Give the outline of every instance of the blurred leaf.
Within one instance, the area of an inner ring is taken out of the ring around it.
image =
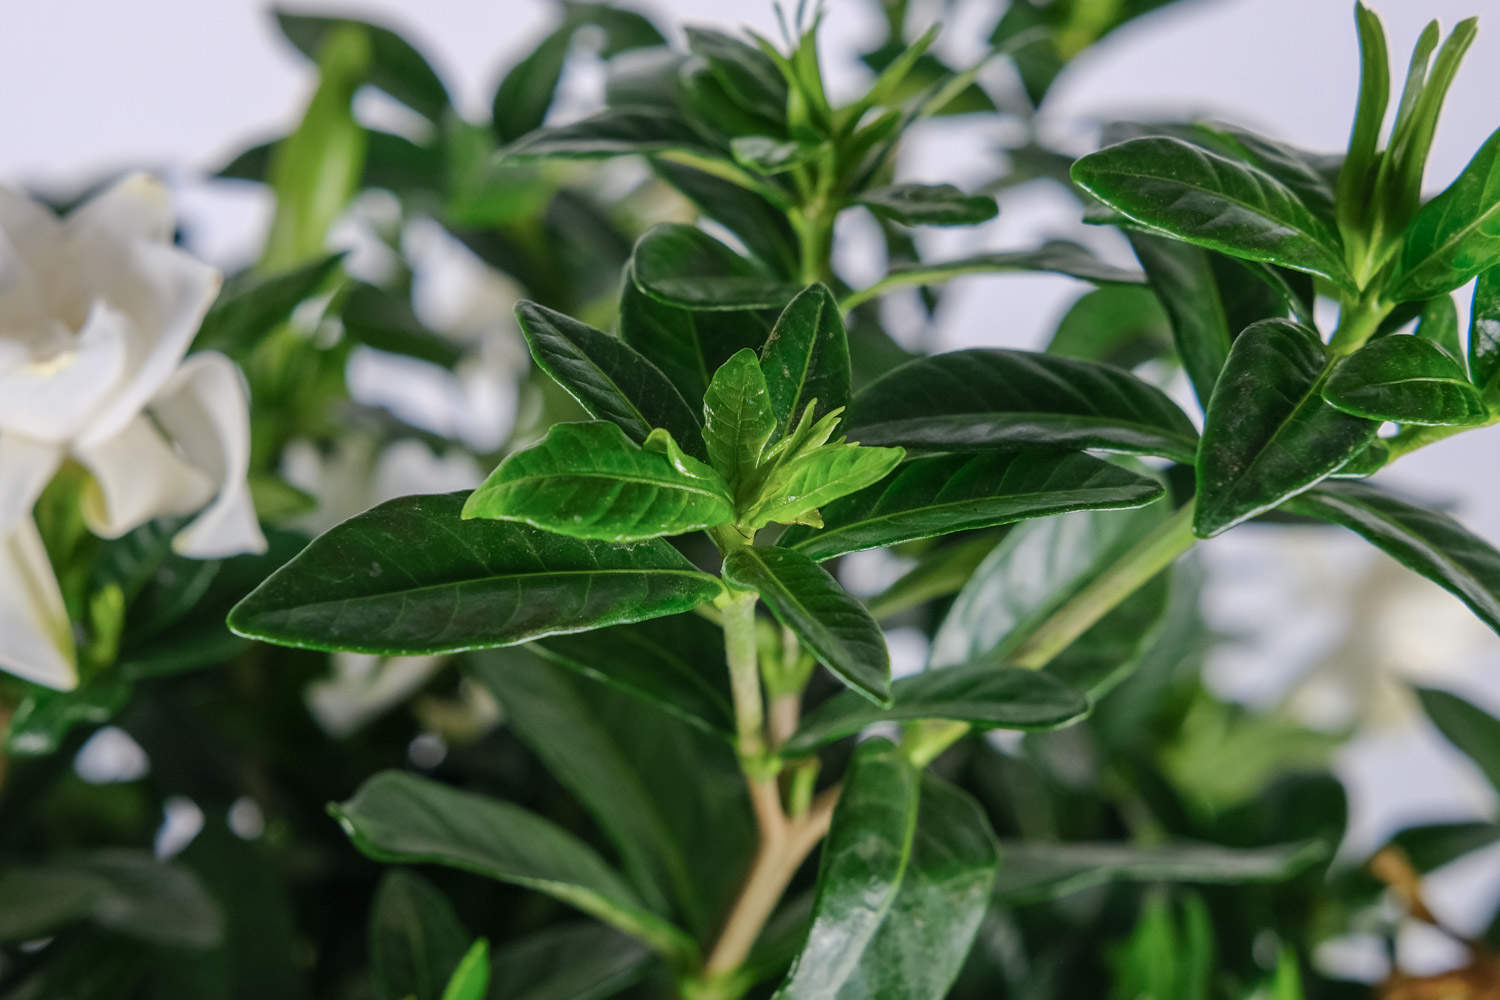
[[[1061,319],[1046,348],[1048,353],[1083,361],[1101,362],[1128,369],[1144,362],[1169,356],[1173,352],[1172,326],[1155,293],[1150,289],[1131,286],[1108,286],[1089,291],[1076,300]]]
[[[343,303],[340,314],[345,336],[374,349],[407,356],[452,369],[464,355],[460,345],[422,323],[407,299],[365,283],[355,283]]]
[[[967,195],[951,184],[918,184],[909,183],[864,190],[855,198],[856,202],[869,208],[879,216],[907,225],[931,225],[946,226],[979,224],[994,218],[999,211],[994,198],[988,195]]]
[[[701,170],[680,164],[658,160],[651,163],[653,171],[687,198],[707,217],[719,222],[739,238],[750,252],[767,264],[778,277],[790,277],[798,272],[799,253],[796,235],[787,221],[785,212],[773,205],[760,194]]]
[[[1445,737],[1471,759],[1496,790],[1500,792],[1500,720],[1454,694],[1434,688],[1418,688],[1417,693],[1425,712]]]
[[[636,941],[609,928],[596,925],[574,925],[545,930],[498,949],[492,955],[489,1000],[603,1000],[629,987],[640,978],[651,954]]]
[[[337,272],[344,255],[336,253],[270,276],[246,272],[228,281],[204,318],[193,344],[195,350],[217,350],[238,357],[253,348],[276,327],[289,320],[298,305],[327,288],[330,276]]]
[[[463,957],[471,937],[458,918],[447,898],[426,880],[410,871],[399,869],[388,871],[381,879],[370,910],[370,962],[378,1000],[442,1000],[445,986]]]
[[[599,112],[567,125],[538,129],[502,148],[500,157],[507,160],[545,159],[550,158],[585,159],[658,153],[673,150],[703,151],[704,145],[698,135],[675,114],[644,107],[621,107]]]
[[[661,223],[649,230],[637,243],[633,254],[631,274],[638,287],[652,298],[674,307],[715,311],[772,308],[780,309],[801,290],[801,286],[773,276],[759,262],[746,258],[697,228],[675,223]]]
[[[450,106],[450,97],[440,78],[420,52],[394,31],[378,25],[349,18],[334,18],[304,15],[278,10],[276,14],[278,24],[287,39],[310,59],[319,60],[327,40],[341,28],[354,26],[368,37],[370,50],[368,82],[433,122],[439,121]]]
[[[478,939],[464,955],[442,995],[440,1000],[484,1000],[489,986],[489,960],[487,939]]]

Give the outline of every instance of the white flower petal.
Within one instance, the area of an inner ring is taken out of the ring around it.
[[[27,517],[8,535],[0,537],[0,669],[35,683],[59,690],[71,690],[77,683],[76,657],[70,626],[56,578],[34,523]]]
[[[139,240],[165,243],[171,240],[175,224],[170,195],[165,186],[155,178],[143,173],[135,173],[124,178],[82,204],[68,215],[64,224],[68,236],[94,240],[106,239],[116,242]]]
[[[51,442],[62,442],[76,435],[107,400],[112,388],[117,386],[127,363],[128,324],[123,315],[104,303],[97,303],[89,314],[81,332],[73,346],[49,356],[33,357],[16,367],[0,373],[0,429]]]
[[[250,434],[248,414],[248,392],[238,368],[223,354],[208,352],[193,355],[185,361],[152,404],[152,414],[191,462],[218,481],[217,498],[173,540],[177,553],[194,558],[221,558],[241,553],[266,551],[266,541],[260,530],[246,480],[250,455]]]
[[[7,535],[17,523],[29,514],[34,503],[61,462],[62,452],[59,446],[18,434],[0,432],[0,536]]]
[[[124,254],[104,244],[74,246],[74,258],[92,271],[87,287],[99,289],[99,295],[130,318],[125,380],[78,440],[86,448],[118,433],[148,403],[176,369],[221,285],[219,272],[172,246],[137,242]]]
[[[32,261],[51,261],[63,242],[62,223],[48,207],[15,190],[0,185],[0,230],[21,256]]]
[[[116,436],[88,448],[76,448],[74,454],[94,478],[82,497],[85,521],[92,532],[106,538],[117,537],[156,517],[190,514],[207,502],[214,492],[212,482],[204,473],[190,465],[170,446],[147,417],[136,417]]]
[[[306,704],[323,729],[334,737],[346,737],[406,699],[425,684],[444,665],[445,659],[439,656],[394,657],[383,659],[363,654],[334,653],[333,657],[335,677],[316,681],[309,685],[305,694]],[[350,663],[352,657],[363,658]]]
[[[14,243],[10,234],[0,226],[0,373],[11,371],[30,361],[33,343],[50,328],[51,322],[42,291],[36,276],[35,262],[28,259]]]

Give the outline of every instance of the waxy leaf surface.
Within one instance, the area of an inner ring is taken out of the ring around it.
[[[1468,345],[1468,361],[1471,378],[1487,401],[1495,401],[1500,390],[1500,266],[1484,271],[1476,282],[1472,303]]]
[[[678,308],[658,301],[641,291],[633,279],[627,276],[619,307],[620,338],[659,368],[691,404],[701,400],[713,375],[726,360],[742,349],[759,350],[767,338],[771,327],[761,311],[707,311]]]
[[[870,486],[889,474],[904,457],[904,449],[865,447],[836,443],[819,447],[777,465],[758,492],[760,498],[742,519],[744,528],[755,530],[768,523],[801,523],[825,504]]]
[[[1323,398],[1342,411],[1371,419],[1418,425],[1475,425],[1485,422],[1490,415],[1479,392],[1469,381],[1459,361],[1439,347],[1419,336],[1395,335],[1374,340],[1337,363],[1323,387]]]
[[[906,183],[864,190],[855,199],[883,218],[907,225],[937,225],[942,226],[978,224],[994,218],[999,211],[994,198],[988,195],[969,195],[950,184],[920,184]]]
[[[1500,262],[1500,130],[1488,139],[1450,187],[1424,205],[1406,230],[1396,268],[1389,282],[1387,296],[1395,302],[1425,299],[1451,291]]]
[[[851,366],[847,334],[836,301],[825,285],[818,284],[801,291],[783,310],[762,349],[760,360],[773,410],[779,426],[785,428],[796,423],[812,401],[816,399],[815,418],[847,405],[850,394]]]
[[[726,361],[714,374],[703,399],[704,417],[703,436],[712,465],[722,475],[737,510],[742,511],[754,498],[752,494],[757,483],[756,473],[766,448],[776,431],[777,423],[764,373],[753,350],[743,349]]]
[[[1223,301],[1211,265],[1208,251],[1174,240],[1145,233],[1128,233],[1128,237],[1170,322],[1174,343],[1200,403],[1206,408],[1214,385],[1228,355],[1232,336]]]
[[[698,228],[676,223],[660,223],[642,236],[634,249],[632,270],[635,282],[646,294],[671,306],[702,310],[728,310],[781,308],[801,290],[801,285],[790,283],[771,274],[762,264],[745,257]]]

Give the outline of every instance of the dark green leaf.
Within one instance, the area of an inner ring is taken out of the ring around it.
[[[1429,688],[1418,688],[1417,693],[1425,713],[1442,734],[1472,760],[1496,790],[1500,792],[1500,720],[1458,696],[1445,691]]]
[[[76,921],[87,920],[107,930],[147,942],[183,948],[204,949],[219,945],[224,921],[218,907],[193,874],[176,865],[155,859],[149,852],[124,849],[103,849],[81,854],[64,854],[40,865],[5,867],[0,876],[0,941],[18,942],[51,936]]]
[[[503,160],[522,160],[555,158],[586,159],[658,153],[673,150],[702,150],[703,143],[696,133],[674,114],[646,107],[622,107],[608,109],[563,126],[539,129],[504,147],[497,156]]]
[[[704,418],[703,436],[712,465],[725,478],[736,511],[743,511],[755,499],[756,473],[766,448],[775,432],[777,423],[764,373],[754,350],[742,349],[730,358],[715,372],[703,398]]]
[[[348,337],[375,349],[410,356],[449,368],[457,364],[463,354],[460,345],[427,327],[418,318],[407,300],[370,285],[361,283],[355,285],[343,302],[340,317],[345,332]]]
[[[463,957],[472,936],[462,925],[447,898],[429,882],[413,872],[397,869],[383,875],[370,908],[370,963],[378,1000],[440,1000],[446,983]]]
[[[681,308],[705,310],[735,310],[783,307],[802,287],[772,276],[760,263],[746,258],[694,226],[665,222],[652,228],[637,242],[633,256],[632,275],[639,288],[658,301]]]
[[[1117,881],[1154,882],[1229,883],[1284,881],[1327,857],[1328,846],[1318,841],[1239,849],[1183,841],[1146,848],[1115,843],[1049,843],[1030,841],[1001,841],[1001,871],[994,890],[996,901],[1009,906],[1050,900],[1101,884]]]
[[[998,207],[993,197],[986,195],[969,195],[950,184],[923,184],[908,183],[864,190],[854,200],[869,208],[881,217],[907,225],[972,225],[988,221],[997,215]]]
[[[250,272],[232,279],[227,283],[204,318],[194,343],[194,349],[222,351],[237,355],[252,348],[261,338],[289,319],[298,305],[324,288],[342,261],[344,254],[333,254],[286,271],[266,277]]]
[[[495,92],[492,102],[492,128],[501,142],[512,142],[541,127],[550,108],[571,47],[576,25],[566,23],[545,37],[505,74]]]
[[[1174,343],[1201,405],[1206,409],[1215,383],[1228,355],[1232,336],[1223,302],[1207,251],[1170,239],[1145,233],[1127,233],[1131,243],[1170,322]]]
[[[734,729],[727,685],[727,670],[722,631],[699,616],[680,616],[540,639],[534,647],[539,653],[573,670],[646,700],[701,730],[730,738]]]
[[[1371,419],[1418,425],[1448,425],[1471,426],[1486,422],[1490,415],[1477,389],[1470,383],[1459,361],[1423,337],[1398,335],[1373,340],[1335,364],[1322,389],[1324,399],[1342,411]]]
[[[462,958],[442,995],[440,1000],[484,1000],[489,983],[489,960],[487,939],[478,939]]]
[[[847,405],[850,393],[851,375],[850,355],[846,331],[836,300],[826,286],[818,284],[801,291],[783,310],[761,351],[760,360],[771,404],[779,427],[784,429],[800,420],[811,401],[816,400],[815,418]]]
[[[845,418],[851,438],[868,445],[899,445],[912,449],[943,450],[1040,447],[1064,449],[1094,448],[1132,453],[1155,454],[1191,462],[1197,436],[1190,421],[1164,393],[1120,369],[1032,352],[973,349],[916,359],[879,378],[856,395]]]
[[[1362,3],[1356,2],[1355,18],[1360,50],[1360,85],[1355,119],[1348,144],[1346,157],[1338,175],[1336,187],[1336,213],[1341,234],[1350,245],[1368,230],[1368,221],[1375,208],[1374,188],[1379,140],[1386,114],[1390,88],[1389,61],[1385,35],[1379,18]]]
[[[537,365],[572,394],[592,417],[617,423],[631,440],[642,444],[654,428],[665,428],[688,453],[699,459],[708,457],[703,449],[700,420],[679,392],[659,369],[626,343],[563,314],[531,302],[521,302],[516,309],[517,319]]]
[[[723,577],[733,585],[757,591],[781,624],[791,630],[808,650],[849,686],[877,704],[888,705],[890,696],[889,658],[881,631],[868,612],[823,569],[800,553],[781,548],[752,547],[735,550],[725,560]]]
[[[748,250],[772,269],[777,276],[789,276],[798,273],[799,252],[796,235],[787,221],[786,212],[771,203],[761,194],[697,168],[662,160],[653,160],[651,165],[654,172],[688,198],[704,216],[719,222],[737,236]]]
[[[639,943],[611,929],[595,925],[578,925],[545,930],[496,950],[491,958],[490,1000],[604,1000],[629,987],[641,977],[650,955]]]
[[[784,755],[799,756],[831,742],[855,735],[867,726],[884,721],[955,720],[967,722],[980,729],[1048,729],[1063,726],[1083,716],[1090,706],[1086,696],[1047,673],[1008,666],[999,658],[987,657],[964,665],[930,670],[897,680],[892,686],[892,707],[880,709],[854,692],[839,693],[808,714],[795,734],[781,747]]]
[[[1327,278],[1342,289],[1354,291],[1338,236],[1283,183],[1262,170],[1176,138],[1155,136],[1127,140],[1080,159],[1071,170],[1072,179],[1084,190],[1127,217],[1158,232],[1232,256],[1271,263]]]
[[[29,691],[16,708],[6,728],[3,745],[4,752],[15,757],[39,757],[55,753],[72,730],[78,725],[100,725],[112,718],[128,704],[134,687],[126,678],[113,672],[106,672],[89,680],[72,691],[57,691],[39,688]]]
[[[627,542],[677,534],[725,523],[735,517],[730,492],[719,473],[682,452],[665,432],[657,431],[643,447],[632,442],[616,423],[596,422],[554,424],[540,443],[507,457],[471,495],[463,510],[463,518],[521,521],[541,529],[581,539]]]
[[[1372,486],[1351,480],[1326,484],[1298,498],[1288,510],[1336,523],[1356,532],[1407,567],[1438,584],[1463,601],[1490,627],[1500,633],[1500,553],[1447,515],[1402,501]]]
[[[1479,387],[1487,402],[1495,399],[1500,390],[1500,267],[1485,270],[1476,281],[1472,304],[1468,343],[1468,364],[1474,384]]]
[[[1430,872],[1474,851],[1482,849],[1500,840],[1500,823],[1481,821],[1438,823],[1405,828],[1392,839],[1392,845],[1403,851],[1415,869],[1422,873]]]
[[[1173,350],[1172,326],[1154,291],[1137,286],[1109,286],[1089,291],[1076,300],[1061,319],[1046,349],[1048,353],[1083,361],[1100,362],[1128,369],[1144,362],[1170,356]]]
[[[645,294],[628,275],[621,295],[619,323],[621,339],[650,360],[665,374],[689,401],[702,400],[713,373],[740,349],[758,351],[768,336],[770,325],[758,311],[697,311],[669,306]]]
[[[513,644],[547,636],[645,620],[686,611],[720,593],[718,581],[700,572],[663,540],[621,546],[571,539],[512,522],[461,521],[464,494],[405,497],[380,505],[326,532],[234,608],[229,618],[231,628],[242,635],[287,645],[321,649],[343,649],[387,655],[446,652]]]
[[[1280,142],[1233,126],[1215,124],[1198,126],[1214,142],[1278,180],[1295,194],[1314,215],[1331,226],[1335,224],[1334,189],[1315,163],[1315,155]]]
[[[439,121],[450,106],[450,98],[441,80],[422,55],[399,35],[387,28],[353,19],[311,16],[277,11],[277,21],[285,36],[308,58],[316,60],[327,36],[340,26],[355,25],[367,32],[371,47],[370,83],[433,122]]]
[[[1209,403],[1197,464],[1197,506],[1193,530],[1201,537],[1209,537],[1275,507],[1341,467],[1373,442],[1380,423],[1343,413],[1324,401],[1322,391],[1329,356],[1314,331],[1286,320],[1266,320],[1249,327],[1237,337]]]
[[[598,56],[608,60],[622,53],[645,49],[658,50],[668,44],[667,39],[651,20],[632,9],[605,2],[583,2],[579,0],[565,0],[563,5],[568,21],[578,28],[593,28],[603,33],[602,43],[598,47]]]
[[[1056,455],[1034,452],[943,455],[916,460],[901,467],[889,479],[832,504],[823,511],[824,529],[792,528],[778,543],[820,561],[850,552],[1076,510],[1142,506],[1163,496],[1161,484],[1115,465],[1081,454]]]
[[[1415,331],[1415,335],[1439,347],[1454,359],[1462,359],[1464,354],[1459,337],[1457,310],[1451,295],[1441,295],[1426,302],[1423,306]]]
[[[773,176],[810,162],[825,154],[827,145],[795,140],[780,140],[767,136],[735,136],[731,141],[731,151],[736,161],[762,175]]]
[[[1420,300],[1449,292],[1500,262],[1500,130],[1491,135],[1449,188],[1423,206],[1405,232],[1396,268],[1387,285],[1387,296],[1394,301]]]
[[[376,860],[389,863],[445,865],[545,893],[641,940],[667,956],[686,957],[697,950],[686,934],[647,909],[625,882],[591,848],[552,822],[516,806],[403,773],[385,770],[366,781],[352,799],[329,807],[357,848]]]
[[[748,113],[770,124],[780,124],[785,122],[788,97],[788,86],[777,66],[759,49],[719,31],[689,26],[686,31],[688,49],[704,60],[726,95]]]

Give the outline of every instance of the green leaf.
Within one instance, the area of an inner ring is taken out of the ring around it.
[[[1465,855],[1500,841],[1500,823],[1484,821],[1427,824],[1403,829],[1392,839],[1391,844],[1403,851],[1417,872],[1427,873],[1444,866]],[[1419,689],[1419,696],[1425,690],[1432,689]]]
[[[1336,188],[1336,213],[1340,231],[1349,247],[1351,264],[1356,258],[1354,240],[1363,240],[1371,214],[1375,208],[1374,187],[1378,162],[1378,145],[1389,99],[1390,79],[1386,39],[1379,17],[1358,1],[1355,6],[1355,18],[1360,50],[1360,85],[1355,119],[1343,164],[1339,172]]]
[[[1285,881],[1327,857],[1329,846],[1317,840],[1252,848],[1232,848],[1182,841],[1148,847],[1110,843],[1050,843],[1030,840],[1000,842],[1003,863],[995,889],[995,899],[1003,905],[1019,905],[1050,900],[1109,882],[1185,882],[1211,884]]]
[[[75,922],[86,920],[106,930],[152,944],[191,949],[215,948],[222,939],[223,917],[213,898],[203,888],[196,876],[176,864],[160,861],[145,851],[116,848],[71,854],[63,853],[41,864],[6,866],[0,873],[0,941],[19,942],[52,936]]]
[[[878,216],[906,225],[936,225],[940,226],[971,225],[985,222],[998,215],[998,207],[993,197],[988,195],[968,195],[952,184],[925,184],[907,183],[865,190],[855,197],[855,202],[869,208]]]
[[[595,851],[553,822],[511,804],[451,788],[413,775],[387,770],[367,780],[351,800],[328,807],[358,849],[375,860],[387,863],[444,865],[544,893],[641,940],[664,955],[679,959],[695,954],[697,948],[684,932],[648,910],[626,883]]]
[[[697,27],[689,27],[685,30],[688,49],[703,60],[727,97],[748,113],[770,124],[784,126],[788,96],[788,86],[776,64],[757,48],[719,31]]]
[[[460,345],[427,327],[416,315],[408,301],[368,284],[356,283],[344,300],[339,315],[346,336],[374,349],[410,356],[448,368],[453,368],[464,355]]]
[[[960,591],[967,580],[1008,531],[1008,526],[963,536],[958,540],[945,540],[917,557],[915,565],[882,591],[867,600],[867,607],[877,620],[885,620],[935,599],[949,597]]]
[[[724,562],[724,578],[733,585],[757,591],[781,624],[792,631],[802,644],[843,682],[877,704],[888,705],[890,698],[889,656],[879,627],[860,603],[840,587],[836,580],[812,560],[792,550],[770,547],[745,547],[730,553]]]
[[[825,155],[828,148],[826,144],[795,140],[782,140],[763,135],[735,136],[730,143],[732,155],[736,161],[762,175],[773,176],[809,163]]]
[[[1471,759],[1496,790],[1500,792],[1500,720],[1458,696],[1442,690],[1430,688],[1418,688],[1417,693],[1426,714],[1447,739]]]
[[[893,470],[905,455],[903,449],[860,447],[838,442],[815,448],[776,464],[758,491],[758,499],[739,520],[743,530],[754,531],[768,523],[807,523],[809,519],[817,520],[816,510],[825,504],[874,484]]]
[[[1476,281],[1472,303],[1468,343],[1468,361],[1471,377],[1487,402],[1496,401],[1500,394],[1500,267],[1485,270]]]
[[[1237,337],[1209,403],[1197,464],[1197,505],[1193,531],[1207,538],[1275,507],[1340,468],[1374,441],[1380,422],[1346,414],[1328,404],[1321,395],[1330,355],[1313,330],[1287,320],[1267,320],[1250,326]]]
[[[763,262],[780,278],[799,273],[799,252],[796,234],[787,220],[786,210],[769,201],[762,193],[705,170],[656,158],[651,164],[652,170],[691,201],[705,217],[719,222],[736,236],[753,255]]]
[[[934,285],[965,276],[1017,272],[1049,272],[1101,284],[1141,284],[1145,278],[1139,271],[1115,266],[1101,260],[1085,247],[1068,241],[1053,240],[1034,250],[1028,250],[977,254],[947,261],[898,263],[890,268],[886,276],[872,285],[849,295],[841,301],[841,310],[848,312],[867,301],[897,288]]]
[[[526,56],[509,69],[498,85],[492,100],[492,128],[501,142],[512,142],[541,127],[552,104],[573,40],[576,24],[565,23],[537,43]]]
[[[851,438],[867,445],[898,445],[913,449],[940,450],[1040,447],[1071,450],[1089,448],[1169,457],[1191,463],[1197,437],[1190,421],[1164,393],[1120,369],[1030,352],[994,349],[971,349],[915,359],[877,379],[856,395],[845,418]]]
[[[484,1000],[489,983],[489,960],[487,939],[478,939],[464,955],[442,995],[440,1000]]]
[[[540,757],[548,771],[585,806],[614,846],[623,869],[637,891],[657,912],[675,912],[694,934],[712,931],[737,884],[737,865],[751,845],[744,833],[752,822],[743,796],[723,794],[723,787],[733,787],[739,766],[730,745],[641,707],[637,700],[615,693],[519,650],[477,657],[475,674],[499,701],[508,726]]]
[[[1075,163],[1070,174],[1079,187],[1125,216],[1153,230],[1231,256],[1270,263],[1324,277],[1343,290],[1356,291],[1343,260],[1343,251],[1338,236],[1299,199],[1295,192],[1264,170],[1172,137],[1152,136],[1128,140],[1084,157]]]
[[[1275,178],[1292,191],[1313,214],[1331,226],[1335,224],[1335,193],[1332,185],[1316,163],[1316,155],[1238,127],[1216,123],[1199,125],[1198,130],[1224,149]]]
[[[563,126],[538,129],[503,147],[496,156],[500,161],[520,161],[544,159],[591,159],[630,155],[647,155],[676,150],[703,151],[703,141],[677,114],[645,107],[622,107],[607,109]]]
[[[1330,482],[1300,497],[1287,507],[1290,511],[1339,524],[1359,534],[1404,565],[1454,594],[1492,629],[1500,633],[1500,553],[1447,515],[1402,501],[1370,485],[1353,481]]]
[[[1056,455],[1034,452],[942,455],[908,462],[883,482],[829,505],[823,512],[823,529],[792,528],[778,542],[819,561],[851,552],[1076,510],[1133,507],[1149,504],[1163,495],[1163,488],[1153,480],[1083,454]]]
[[[615,422],[634,443],[643,443],[654,428],[665,428],[694,458],[707,458],[702,446],[700,420],[679,391],[657,367],[626,343],[563,314],[524,300],[516,308],[516,316],[536,364],[574,397],[593,418]]]
[[[1146,361],[1169,357],[1173,351],[1172,326],[1155,292],[1148,288],[1121,285],[1094,289],[1076,299],[1061,319],[1046,348],[1047,353],[1083,361],[1100,362],[1128,369]]]
[[[762,349],[760,359],[772,408],[779,427],[784,429],[803,416],[808,405],[815,400],[814,419],[847,405],[851,390],[851,362],[846,330],[836,300],[826,286],[817,284],[804,289],[783,310]]]
[[[328,285],[330,277],[338,271],[344,255],[338,252],[266,277],[249,271],[228,281],[205,316],[193,345],[197,350],[217,350],[237,355],[254,347],[260,339],[290,318],[296,307]]]
[[[967,722],[979,729],[1044,730],[1063,726],[1082,717],[1090,709],[1087,697],[1048,673],[1007,666],[1002,660],[988,656],[964,665],[925,671],[893,682],[891,708],[879,709],[854,692],[838,693],[808,714],[795,734],[782,747],[783,755],[800,756],[830,743],[856,734],[868,726],[885,721],[955,720]]]
[[[1431,342],[1419,336],[1396,335],[1373,340],[1341,360],[1333,368],[1322,388],[1324,399],[1342,411],[1375,420],[1417,425],[1471,426],[1485,423],[1490,416],[1478,390],[1470,383],[1459,361]]]
[[[386,655],[450,652],[513,644],[543,637],[644,620],[687,611],[722,592],[715,578],[700,572],[663,540],[621,546],[570,539],[516,523],[460,520],[464,494],[405,497],[378,506],[327,531],[239,603],[228,616],[231,629],[247,637],[304,648],[342,649]]]
[[[387,28],[355,19],[312,16],[276,11],[276,17],[282,32],[308,58],[317,60],[327,37],[343,26],[356,26],[368,35],[371,51],[369,82],[431,121],[438,122],[452,103],[440,78],[423,56],[399,35]]]
[[[701,400],[714,373],[736,352],[743,349],[759,350],[769,334],[770,324],[759,311],[697,311],[666,305],[645,294],[628,274],[620,299],[619,322],[621,340],[634,348],[659,368],[689,401]]]
[[[727,681],[723,635],[718,627],[698,616],[678,616],[566,635],[551,636],[537,641],[533,648],[547,659],[651,703],[702,731],[732,739],[734,726]]]
[[[621,542],[636,541],[714,526],[732,520],[735,513],[727,486],[717,472],[680,451],[665,431],[656,431],[643,448],[631,441],[616,423],[596,422],[554,424],[540,443],[506,458],[471,496],[463,508],[463,518],[520,521],[541,529],[578,538]]]
[[[1440,348],[1454,359],[1463,359],[1464,353],[1459,337],[1457,310],[1451,295],[1441,295],[1424,303],[1414,334]]]
[[[596,924],[551,928],[518,940],[492,953],[490,997],[506,1000],[604,1000],[623,991],[640,979],[651,954],[633,939]]]
[[[697,310],[735,310],[783,307],[802,287],[772,276],[763,265],[741,255],[703,231],[691,226],[675,223],[661,223],[642,235],[633,252],[632,274],[639,288],[650,296],[669,305]]]
[[[758,469],[765,450],[776,430],[777,423],[765,375],[754,351],[747,348],[736,352],[715,372],[703,398],[704,416],[703,437],[711,463],[727,484],[735,511],[743,511],[754,501]]]
[[[1492,134],[1450,186],[1422,207],[1406,230],[1396,268],[1387,284],[1386,297],[1395,302],[1426,299],[1451,291],[1500,262],[1500,130]]]
[[[840,802],[823,854],[812,926],[805,945],[777,996],[778,1000],[812,997],[846,1000],[881,997],[939,1000],[948,993],[964,962],[988,905],[998,859],[994,838],[982,808],[962,790],[930,776],[921,777],[919,789],[908,790],[917,780],[888,758],[890,743],[875,740],[856,749],[855,764],[863,784],[858,801]],[[843,795],[853,796],[852,778]]]
[[[1175,346],[1201,405],[1206,409],[1214,386],[1228,356],[1232,338],[1225,307],[1211,264],[1209,253],[1192,245],[1144,233],[1126,233],[1169,320]]]
[[[471,936],[460,922],[447,898],[428,881],[411,871],[396,869],[387,872],[381,879],[371,906],[369,955],[377,1000],[440,1000],[446,983],[463,957]]]

